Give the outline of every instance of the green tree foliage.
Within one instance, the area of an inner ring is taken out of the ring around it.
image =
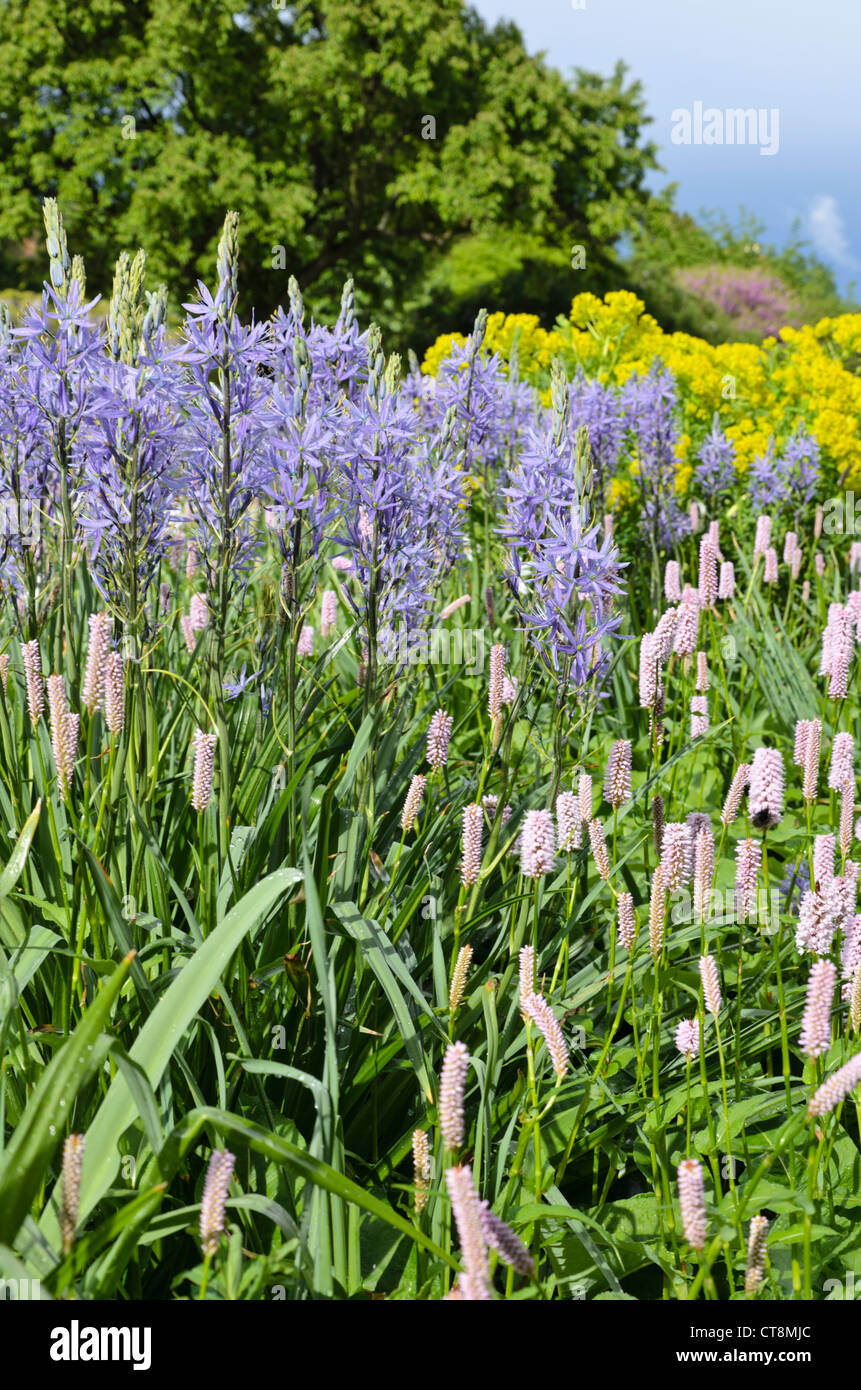
[[[146,246],[152,278],[166,280],[176,299],[211,268],[226,206],[241,212],[244,306],[265,314],[286,295],[287,276],[294,272],[315,310],[331,314],[347,273],[355,275],[363,315],[375,315],[395,334],[453,326],[451,315],[466,319],[489,277],[481,269],[482,249],[496,244],[505,263],[500,307],[523,308],[505,277],[524,284],[530,304],[551,317],[577,289],[603,289],[613,267],[613,247],[640,227],[653,200],[642,181],[655,162],[639,90],[620,67],[609,79],[578,71],[570,81],[526,51],[517,28],[506,22],[491,29],[459,0],[295,0],[29,0],[0,0],[0,284],[37,289],[43,260],[36,252],[42,196],[59,198],[72,248],[85,256],[90,290],[107,291],[117,249]],[[571,246],[586,247],[587,271],[570,270]]]

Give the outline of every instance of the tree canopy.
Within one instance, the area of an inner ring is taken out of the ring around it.
[[[641,228],[652,200],[643,180],[655,163],[640,91],[620,67],[607,78],[577,69],[570,81],[525,49],[520,33],[510,22],[491,27],[458,0],[295,0],[0,0],[0,285],[37,288],[44,274],[39,234],[41,198],[58,197],[73,250],[85,256],[90,289],[106,291],[118,251],[145,246],[153,278],[166,280],[175,303],[199,277],[210,277],[225,208],[241,213],[243,306],[264,315],[286,296],[288,274],[295,274],[313,309],[331,314],[347,273],[355,276],[359,308],[398,335],[433,326],[434,306],[450,318],[481,291],[483,247],[509,247],[507,266],[539,289],[543,281],[566,294],[603,286],[620,240]],[[570,270],[573,245],[584,246],[588,276]]]

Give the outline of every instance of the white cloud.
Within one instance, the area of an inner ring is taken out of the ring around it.
[[[840,266],[853,267],[859,265],[851,251],[843,220],[835,197],[823,194],[816,197],[809,208],[807,218],[809,234],[817,250],[827,259]]]

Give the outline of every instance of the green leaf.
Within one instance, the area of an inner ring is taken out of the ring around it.
[[[33,811],[27,819],[8,862],[0,875],[0,901],[10,893],[17,883],[27,859],[31,843],[38,825],[41,808],[41,799],[39,799]]]
[[[804,1223],[798,1223],[790,1227],[779,1230],[769,1237],[769,1246],[776,1245],[798,1243],[804,1239]],[[828,1236],[834,1236],[836,1232],[834,1228],[820,1225],[812,1224],[810,1238],[812,1242],[816,1242]]]
[[[34,1287],[34,1282],[39,1284],[38,1300],[43,1301],[53,1301],[52,1295],[43,1287],[39,1276],[33,1274],[27,1266],[10,1250],[4,1245],[0,1245],[0,1276],[6,1281],[14,1280],[18,1287],[19,1295],[23,1283],[27,1284],[28,1297],[33,1297]]]
[[[409,1237],[416,1243],[454,1269],[458,1268],[457,1262],[415,1225],[395,1211],[391,1206],[321,1160],[274,1134],[249,1121],[210,1107],[203,1107],[187,1115],[184,1123],[188,1125],[199,1120],[210,1123],[223,1135],[249,1147],[272,1161],[286,1166],[317,1187],[376,1216]]]
[[[349,934],[361,947],[364,959],[373,971],[392,1008],[407,1053],[429,1104],[433,1104],[433,1095],[425,1052],[402,992],[398,986],[398,980],[418,1004],[444,1042],[448,1041],[447,1035],[424,997],[410,976],[399,954],[376,922],[362,918],[354,904],[336,904],[333,909]]]
[[[364,719],[356,734],[339,787],[339,798],[346,806],[358,770],[371,744],[381,717],[379,711],[371,711]]]
[[[93,1296],[110,1297],[152,1217],[159,1207],[166,1191],[166,1184],[162,1184],[135,1195],[94,1230],[78,1236],[72,1250],[58,1266],[52,1285],[56,1294],[60,1295],[83,1270],[87,1270],[87,1284]],[[92,1262],[106,1247],[110,1247],[106,1259],[93,1266]]]
[[[325,1133],[329,1134],[334,1132],[334,1115],[331,1096],[326,1086],[318,1079],[303,1071],[288,1064],[268,1059],[253,1059],[229,1054],[229,1060],[237,1060],[248,1073],[276,1075],[299,1082],[310,1090],[313,1096],[316,1110]]]
[[[114,887],[98,859],[80,838],[76,835],[87,862],[105,918],[118,949],[125,953],[132,950],[133,943],[129,925],[122,912],[122,905]],[[132,979],[149,1012],[155,1007],[156,999],[149,982],[139,962],[135,960],[132,966]]]
[[[20,944],[22,933],[13,926],[14,919],[8,910],[4,902],[16,885],[23,871],[38,824],[41,807],[41,798],[25,823],[11,855],[0,876],[0,936],[7,947],[14,948]]]
[[[62,1142],[75,1097],[103,1056],[95,1044],[110,1018],[111,1009],[128,974],[132,959],[130,953],[120,964],[94,1000],[73,1033],[55,1055],[43,1073],[0,1161],[0,1243],[11,1243],[38,1192],[55,1152]]]
[[[129,1051],[130,1061],[140,1067],[154,1090],[158,1085],[186,1028],[219,980],[233,954],[245,938],[255,933],[278,900],[302,877],[296,869],[286,868],[277,870],[248,892],[197,950],[161,998]],[[115,1078],[88,1131],[82,1176],[79,1213],[82,1222],[111,1184],[119,1166],[118,1142],[126,1129],[133,1123],[137,1114],[136,1102],[122,1071]],[[56,1216],[49,1207],[40,1224],[48,1239],[56,1238]]]

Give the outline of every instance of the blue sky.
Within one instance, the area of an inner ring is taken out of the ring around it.
[[[780,245],[790,238],[794,220],[845,289],[852,280],[861,289],[861,181],[858,176],[861,135],[858,64],[861,47],[861,5],[852,0],[584,0],[548,0],[470,0],[488,22],[507,17],[517,23],[531,52],[543,50],[552,64],[568,75],[576,65],[609,75],[616,60],[623,59],[642,84],[664,175],[650,181],[659,187],[670,181],[678,183],[677,206],[695,215],[704,208],[721,209],[733,219],[742,204],[765,224],[767,239]],[[775,154],[761,154],[758,144],[694,143],[693,115],[697,101],[703,110],[753,109],[769,113],[764,144],[778,145]],[[684,134],[681,111],[691,112],[691,144],[672,142]],[[777,141],[772,137],[770,112],[778,110]]]

